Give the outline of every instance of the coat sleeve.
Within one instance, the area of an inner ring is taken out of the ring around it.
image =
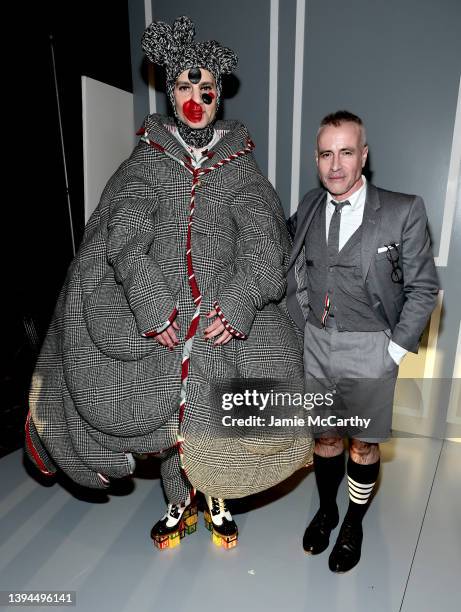
[[[439,285],[432,252],[430,238],[427,227],[427,218],[423,200],[416,195],[404,225],[402,235],[401,254],[404,288],[404,301],[399,320],[392,334],[392,341],[409,351],[416,352],[420,337],[434,308],[436,303]]]
[[[280,203],[272,191],[259,189],[250,192],[246,191],[238,194],[234,203],[233,216],[237,229],[237,244],[234,263],[229,274],[221,285],[215,300],[214,305],[226,328],[236,337],[245,339],[250,332],[256,312],[272,301],[278,301],[283,297],[286,287],[285,274],[289,248],[289,237]]]
[[[113,204],[108,225],[107,256],[109,263],[113,268],[116,281],[122,285],[128,304],[134,315],[139,333],[145,336],[154,336],[164,330],[173,320],[177,313],[174,297],[159,266],[150,253],[150,248],[155,236],[155,224],[152,212],[153,206],[152,199],[144,197],[129,197],[129,195],[142,191],[142,186],[131,185],[124,188],[126,196],[122,193]]]

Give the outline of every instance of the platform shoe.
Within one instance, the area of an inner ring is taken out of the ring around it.
[[[182,504],[169,504],[165,514],[152,528],[150,534],[152,540],[155,546],[160,549],[173,548],[179,545],[182,539],[187,535],[194,533],[197,528],[197,507],[195,499],[190,497]]]
[[[238,528],[227,507],[225,500],[205,495],[207,507],[204,514],[205,525],[212,535],[212,539],[215,545],[228,549],[236,547],[238,539]]]

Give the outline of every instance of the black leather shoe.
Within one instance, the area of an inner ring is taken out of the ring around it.
[[[332,572],[339,573],[343,573],[349,571],[359,562],[361,555],[361,549],[363,534],[361,523],[354,524],[349,522],[344,522],[340,530],[337,540],[329,557],[329,567]]]
[[[336,527],[339,521],[338,512],[332,513],[327,513],[319,509],[305,531],[303,539],[303,545],[304,551],[308,554],[314,555],[322,553],[329,546],[329,539],[331,531]]]

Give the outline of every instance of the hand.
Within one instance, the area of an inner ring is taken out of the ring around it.
[[[163,346],[167,348],[171,351],[179,344],[175,331],[179,330],[179,326],[177,322],[173,321],[165,330],[154,337],[154,340],[161,344]]]
[[[231,340],[233,336],[230,332],[226,330],[223,323],[219,317],[211,324],[207,327],[204,333],[204,339],[208,340],[222,334],[216,341],[213,345],[213,347],[226,344]],[[217,316],[217,311],[214,309],[206,314],[206,318],[210,319],[211,318]]]

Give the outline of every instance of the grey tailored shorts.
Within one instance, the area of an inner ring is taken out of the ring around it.
[[[304,342],[304,371],[305,393],[331,394],[333,404],[311,409],[311,424],[314,437],[336,436],[354,438],[367,442],[379,443],[389,439],[391,432],[393,401],[398,368],[388,352],[390,337],[390,330],[367,332],[339,331],[330,319],[324,329],[318,328],[308,322],[305,327]]]

